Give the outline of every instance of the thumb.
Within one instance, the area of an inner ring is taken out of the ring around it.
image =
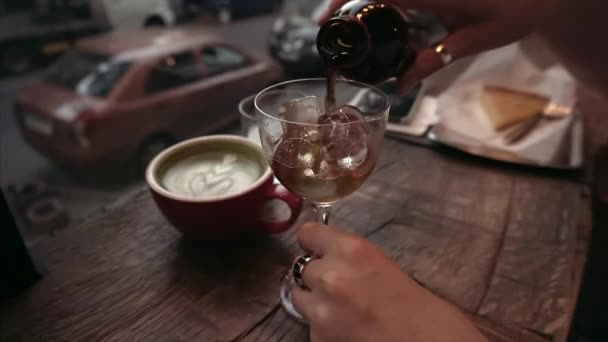
[[[453,61],[484,50],[488,48],[488,36],[492,36],[487,30],[487,25],[481,24],[471,26],[467,26],[448,35],[442,42],[443,47],[452,58]],[[419,51],[418,55],[411,69],[399,78],[399,93],[406,96],[418,83],[439,70],[445,66],[438,51],[437,52],[435,46],[431,46]]]

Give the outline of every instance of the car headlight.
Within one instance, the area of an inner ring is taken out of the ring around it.
[[[291,42],[289,42],[283,41],[281,44],[281,49],[286,52],[291,52],[293,50]]]
[[[281,18],[279,19],[278,19],[274,22],[273,29],[274,32],[282,32],[284,29],[286,25],[286,23],[285,19]]]
[[[296,40],[288,41],[284,41],[281,45],[283,51],[288,52],[297,52],[302,49],[305,45],[305,41],[302,39],[294,39]]]
[[[302,49],[304,47],[305,43],[306,42],[302,39],[297,39],[293,41],[293,48],[296,50]]]

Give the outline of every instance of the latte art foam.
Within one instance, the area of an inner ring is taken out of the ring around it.
[[[177,162],[168,169],[162,179],[162,185],[169,191],[176,194],[197,199],[211,198],[228,195],[239,192],[256,182],[263,175],[263,170],[259,163],[244,155],[237,153],[210,152],[191,156]]]

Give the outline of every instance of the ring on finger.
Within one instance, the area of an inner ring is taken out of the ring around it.
[[[453,56],[448,50],[446,46],[441,42],[439,42],[432,45],[432,48],[437,54],[441,60],[443,64],[443,66],[445,66],[449,64],[453,61]]]
[[[296,259],[293,265],[292,272],[293,277],[294,281],[298,286],[303,287],[307,287],[303,282],[302,277],[304,270],[309,263],[318,258],[313,256],[307,255],[302,255]]]

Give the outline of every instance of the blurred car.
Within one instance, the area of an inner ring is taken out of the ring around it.
[[[128,29],[159,26],[171,26],[185,17],[185,0],[35,0],[35,14],[38,19],[57,20],[75,18],[87,18],[92,17],[111,29]]]
[[[239,15],[248,15],[255,14],[277,10],[281,7],[283,0],[186,0],[191,5],[197,5],[204,10],[219,12],[221,10],[228,9],[232,14]]]
[[[282,67],[269,58],[252,54],[229,44],[222,39],[196,30],[180,29],[166,30],[155,29],[149,30],[111,33],[79,42],[75,50],[61,58],[41,81],[27,87],[18,94],[15,106],[16,116],[23,135],[30,145],[53,161],[70,166],[90,166],[129,161],[141,169],[160,151],[178,141],[213,131],[237,119],[235,108],[242,98],[282,79]]]
[[[161,27],[173,25],[185,17],[186,13],[185,8],[185,0],[90,0],[92,11],[94,16],[103,20],[110,27],[114,29],[129,29],[145,27]]]
[[[314,0],[308,1],[286,0],[283,7],[281,16],[276,20],[269,38],[269,49],[271,56],[281,63],[288,74],[293,77],[301,77],[325,75],[326,68],[317,51],[316,40],[319,29],[318,21],[320,17],[330,4],[332,0]]]
[[[88,18],[91,16],[90,5],[90,1],[86,0],[33,0],[35,16],[39,19],[51,19],[59,17],[64,19],[77,18]]]
[[[184,0],[30,0],[30,6],[20,3],[26,1],[10,1],[4,11],[0,6],[0,22],[5,29],[0,30],[0,74],[15,75],[26,72],[36,67],[47,65],[72,47],[76,40],[110,30],[135,29],[146,27],[155,27],[172,26],[186,19]]]

